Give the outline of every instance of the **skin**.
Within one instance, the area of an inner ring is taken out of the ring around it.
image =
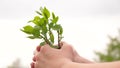
[[[100,63],[86,64],[81,63],[69,62],[68,60],[67,64],[63,65],[62,68],[120,68],[120,61],[112,62],[108,62]]]
[[[40,46],[40,51],[38,52],[37,50],[35,53],[33,62],[31,64],[31,68],[120,68],[120,62],[118,61],[119,62],[115,62],[99,63],[92,63],[92,62],[85,59],[79,56],[75,50],[68,44],[67,43],[63,43],[63,45],[61,49],[55,49],[48,46],[47,44],[41,47]]]
[[[31,64],[31,68],[35,68],[35,64],[40,63],[38,62],[39,60],[37,59],[41,57],[38,55],[42,54],[46,54],[43,52],[47,52],[47,51],[52,53],[49,53],[49,54],[57,55],[66,56],[64,55],[68,56],[69,54],[69,58],[72,62],[83,63],[94,63],[90,61],[78,55],[78,54],[71,45],[64,42],[62,42],[61,45],[62,48],[60,49],[56,49],[49,47],[46,43],[46,45],[41,47],[39,46],[36,47],[36,51],[34,53],[33,62]],[[38,67],[36,64],[36,68]],[[54,58],[56,58],[55,56]],[[45,50],[44,51],[44,49],[45,49]],[[56,53],[57,54],[55,54],[55,53]],[[53,57],[53,56],[52,55],[52,57]],[[68,58],[67,57],[67,59],[68,59]],[[55,61],[56,61],[56,60],[55,59]],[[47,66],[48,66],[48,65],[47,64]]]

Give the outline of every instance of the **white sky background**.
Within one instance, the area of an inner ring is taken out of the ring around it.
[[[0,0],[0,68],[2,68],[6,66],[7,65],[11,64],[11,62],[17,58],[21,58],[24,64],[29,66],[29,62],[30,63],[33,56],[33,51],[38,44],[39,44],[39,40],[33,40],[35,41],[26,38],[26,34],[20,31],[20,27],[21,28],[28,23],[26,22],[30,20],[36,15],[35,11],[39,9],[40,6],[45,6],[52,11],[57,15],[60,17],[59,22],[63,26],[64,30],[64,41],[65,41],[73,45],[74,48],[78,51],[80,55],[91,60],[95,57],[94,52],[94,50],[99,50],[99,51],[103,50],[106,46],[106,44],[109,42],[108,35],[112,36],[116,36],[118,34],[118,30],[120,27],[120,1],[118,0]]]

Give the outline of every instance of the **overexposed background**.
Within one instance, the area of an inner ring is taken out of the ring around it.
[[[33,19],[34,16],[37,15],[35,12],[37,9],[38,11],[41,6],[43,7],[46,6],[49,10],[55,12],[55,14],[59,16],[59,23],[63,26],[64,32],[64,38],[63,40],[71,44],[77,51],[80,55],[92,61],[95,56],[94,52],[95,50],[99,51],[103,51],[101,50],[105,49],[106,45],[109,41],[108,35],[112,36],[116,36],[118,34],[118,30],[120,27],[120,0],[0,0],[0,68],[4,68],[12,63],[16,58],[20,58],[22,62],[23,65],[29,66],[30,62],[31,63],[33,55],[33,51],[34,51],[36,46],[39,44],[39,40],[31,40],[27,38],[26,39],[26,34],[25,34],[19,30],[25,25],[26,25],[29,20]]]

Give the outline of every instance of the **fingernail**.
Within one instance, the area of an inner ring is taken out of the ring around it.
[[[41,46],[37,46],[36,49],[39,53],[39,50],[40,52]]]

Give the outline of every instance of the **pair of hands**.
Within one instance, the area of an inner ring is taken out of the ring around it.
[[[36,51],[33,58],[33,62],[31,64],[31,68],[63,68],[61,67],[70,62],[85,63],[92,63],[92,62],[79,56],[77,52],[75,51],[71,45],[64,42],[63,43],[62,41],[61,46],[62,44],[61,49],[58,49],[52,48],[48,45],[47,44],[41,47],[39,45],[36,49]]]

